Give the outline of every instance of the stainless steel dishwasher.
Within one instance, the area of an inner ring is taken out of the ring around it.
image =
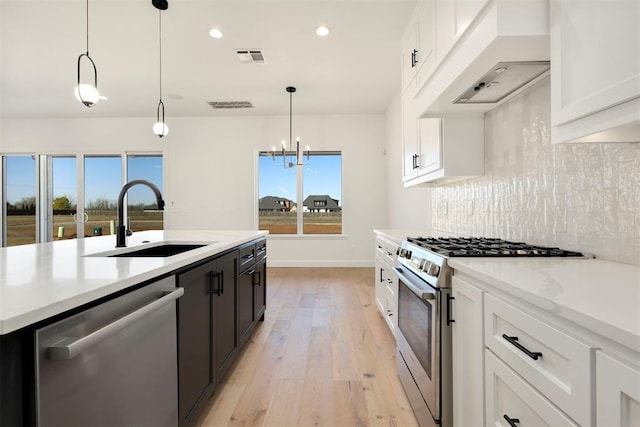
[[[178,426],[176,301],[183,293],[183,289],[175,287],[175,276],[170,276],[36,331],[36,396],[38,426]]]

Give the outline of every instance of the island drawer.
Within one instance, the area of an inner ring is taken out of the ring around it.
[[[489,294],[485,294],[485,342],[488,347],[514,370],[550,400],[582,425],[592,425],[591,411],[593,395],[593,364],[595,349],[579,341],[560,330]]]

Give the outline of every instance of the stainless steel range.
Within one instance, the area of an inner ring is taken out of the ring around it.
[[[451,326],[454,321],[451,317],[451,280],[452,272],[446,261],[451,257],[583,257],[582,253],[490,238],[414,238],[408,237],[398,250],[398,260],[394,271],[399,280],[398,303],[397,368],[399,377],[418,421],[421,426],[453,426],[452,393],[452,367]]]

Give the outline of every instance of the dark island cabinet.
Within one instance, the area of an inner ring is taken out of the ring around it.
[[[264,321],[264,315],[266,307],[267,272],[266,257],[256,263],[255,271],[254,288],[253,286],[254,296],[253,302],[254,308],[254,318],[257,321]]]
[[[231,362],[237,350],[235,330],[235,311],[237,260],[237,250],[225,255],[200,263],[177,275],[178,285],[184,288],[184,295],[178,302],[178,388],[180,425],[191,425],[198,416],[208,397],[212,394],[217,382]]]
[[[214,367],[217,379],[221,378],[235,358],[238,347],[238,343],[236,337],[236,304],[237,284],[236,280],[237,274],[237,253],[235,252],[217,259],[217,265],[216,274],[214,278],[217,286],[214,291],[213,296],[214,342]]]
[[[240,346],[244,344],[255,327],[257,321],[264,320],[264,312],[266,305],[266,239],[261,239],[242,246],[239,249],[241,268],[238,278],[238,302],[237,306],[238,320],[238,342]]]

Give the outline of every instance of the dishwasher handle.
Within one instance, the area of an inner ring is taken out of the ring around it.
[[[68,360],[73,358],[83,351],[102,341],[117,332],[146,316],[150,313],[159,309],[165,305],[178,299],[184,294],[184,288],[176,288],[176,289],[164,295],[160,298],[127,315],[122,317],[107,325],[81,338],[66,338],[52,346],[48,347],[47,352],[48,359],[53,360]]]

